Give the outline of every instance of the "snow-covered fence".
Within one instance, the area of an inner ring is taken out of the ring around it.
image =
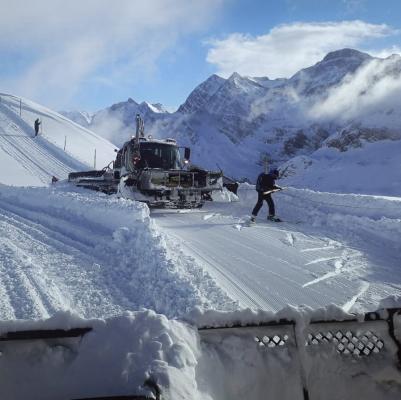
[[[186,323],[148,310],[130,312],[104,320],[97,319],[87,320],[67,312],[59,312],[50,319],[34,321],[0,321],[0,337],[19,336],[18,332],[49,332],[56,329],[66,332],[90,328],[83,337],[64,337],[30,338],[25,335],[24,340],[13,341],[7,340],[0,341],[0,397],[7,399],[37,399],[41,400],[99,398],[148,398],[210,400],[228,399],[233,400],[279,399],[284,400],[399,400],[401,393],[400,351],[401,347],[401,309],[385,309],[355,317],[331,306],[320,310],[286,308],[276,314],[246,310],[229,313],[196,310]],[[202,323],[207,325],[208,329],[196,329]]]
[[[367,313],[362,320],[354,319],[338,320],[313,320],[308,322],[298,317],[294,320],[283,319],[262,323],[232,325],[200,329],[202,348],[201,370],[204,363],[211,372],[206,382],[208,394],[213,398],[228,398],[232,400],[272,399],[292,400],[325,399],[398,399],[401,394],[401,343],[400,332],[396,332],[395,326],[401,322],[400,309],[389,309],[381,312]],[[388,380],[394,380],[396,384],[388,386]]]

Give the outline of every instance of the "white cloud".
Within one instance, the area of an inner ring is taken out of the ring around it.
[[[37,0],[33,1],[19,0],[0,0],[0,56],[18,57],[18,62],[25,66],[16,74],[9,73],[8,88],[23,96],[34,98],[45,93],[54,98],[67,98],[75,93],[83,82],[90,79],[111,84],[119,85],[141,79],[142,73],[152,69],[160,55],[175,44],[179,37],[204,28],[212,18],[224,0],[150,0],[143,1],[125,0],[108,1],[104,0]]]
[[[400,93],[401,95],[401,78],[400,73],[401,57],[397,55],[384,60],[375,59],[358,69],[355,73],[344,78],[343,82],[338,86],[331,89],[325,99],[318,102],[310,108],[308,114],[312,119],[325,120],[347,121],[356,120],[369,121],[373,124],[386,126],[399,125],[399,110],[401,106]]]
[[[389,36],[397,32],[384,24],[370,24],[359,20],[351,21],[315,23],[295,23],[277,26],[271,30],[268,34],[255,37],[238,33],[233,34],[222,40],[215,40],[209,41],[210,49],[207,56],[207,61],[216,66],[220,75],[227,77],[234,71],[246,76],[267,76],[271,78],[289,77],[300,69],[311,65],[322,59],[328,52],[346,47],[357,47],[369,39]]]
[[[394,45],[388,48],[384,48],[379,50],[371,50],[370,49],[369,54],[375,57],[382,58],[386,58],[392,55],[397,54],[401,54],[401,47]]]

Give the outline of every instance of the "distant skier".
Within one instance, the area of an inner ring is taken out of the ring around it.
[[[258,176],[256,185],[256,189],[258,193],[258,200],[252,212],[251,222],[255,222],[256,217],[259,211],[263,204],[263,201],[266,200],[269,208],[269,214],[267,218],[269,220],[277,222],[280,222],[281,220],[275,216],[275,206],[271,194],[274,191],[282,190],[283,189],[275,184],[275,180],[279,178],[279,172],[276,168],[267,173],[262,173]]]
[[[39,118],[37,118],[34,123],[35,134],[35,138],[37,136],[39,132],[39,128],[41,124],[41,122]]]

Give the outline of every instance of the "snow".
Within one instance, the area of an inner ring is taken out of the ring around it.
[[[266,207],[261,210],[255,226],[248,227],[247,222],[257,197],[254,185],[242,184],[238,190],[239,201],[230,203],[224,202],[205,205],[205,215],[155,212],[151,214],[161,230],[181,243],[186,252],[194,258],[241,307],[277,311],[289,304],[296,306],[304,304],[314,308],[334,303],[346,310],[369,310],[383,298],[395,293],[399,294],[401,289],[399,275],[395,272],[400,264],[401,204],[400,198],[326,193],[290,188],[274,195],[278,214],[286,222],[277,224],[265,221]]]
[[[15,185],[47,186],[51,181],[53,175],[62,180],[66,178],[69,172],[80,170],[87,170],[94,167],[96,151],[96,166],[102,168],[115,159],[114,146],[109,142],[90,131],[81,127],[63,116],[31,101],[6,94],[0,92],[0,166],[7,166],[0,169],[0,183]],[[41,121],[39,135],[34,137],[33,123],[38,117]],[[7,173],[11,169],[13,173]]]
[[[69,184],[58,184],[51,188],[12,188],[0,185],[0,239],[2,250],[0,254],[0,267],[4,276],[1,288],[3,296],[0,302],[0,311],[2,318],[40,318],[49,316],[59,309],[70,309],[84,317],[104,317],[118,314],[126,310],[136,310],[142,307],[150,308],[171,317],[179,316],[196,306],[219,309],[233,309],[234,304],[202,269],[193,264],[193,260],[171,245],[167,246],[168,238],[158,233],[149,217],[149,210],[144,204],[90,192],[84,190],[75,192]]]
[[[53,329],[92,328],[90,332],[79,338],[20,341],[2,341],[1,348],[0,367],[2,371],[0,391],[3,398],[62,399],[138,395],[155,396],[145,382],[156,383],[163,399],[223,399],[228,397],[233,400],[266,398],[303,399],[306,390],[312,398],[337,399],[339,394],[345,399],[355,399],[362,395],[364,399],[396,399],[400,397],[401,383],[399,371],[395,368],[397,348],[389,334],[386,321],[358,322],[321,322],[317,324],[310,321],[329,321],[334,318],[345,321],[351,317],[332,306],[317,311],[288,308],[275,315],[263,315],[250,311],[219,314],[209,311],[204,314],[199,311],[194,319],[211,321],[218,316],[220,321],[234,321],[243,325],[241,328],[198,330],[196,321],[190,323],[169,319],[152,311],[127,312],[117,317],[86,320],[67,312],[59,312],[50,319],[33,321],[1,321],[0,332]],[[335,343],[305,345],[308,334],[331,332],[351,333],[357,342],[366,332],[373,332],[386,347],[368,356],[343,355],[335,352]],[[394,326],[400,325],[400,316],[394,316]],[[334,384],[336,391],[326,390]],[[396,337],[400,341],[399,332],[395,331]],[[254,326],[244,326],[252,321]],[[380,318],[387,318],[384,312]]]
[[[315,190],[343,193],[356,193],[378,195],[401,196],[401,160],[399,155],[401,151],[401,141],[384,140],[376,143],[364,143],[361,148],[356,148],[343,152],[333,148],[320,149],[309,156],[299,156],[280,166],[280,170],[289,176],[284,180],[285,184],[298,187],[306,187]]]
[[[344,152],[329,147],[301,157],[281,169],[287,177],[278,183],[286,188],[273,196],[282,223],[265,222],[267,212],[265,204],[254,226],[247,224],[257,194],[253,185],[241,183],[237,196],[226,190],[213,193],[213,200],[199,210],[150,210],[142,203],[76,188],[63,180],[49,186],[52,175],[65,179],[70,171],[91,168],[93,147],[97,149],[98,163],[106,163],[114,157],[114,146],[56,113],[25,99],[19,117],[19,99],[1,94],[0,114],[0,172],[0,335],[20,330],[89,327],[94,329],[82,338],[49,340],[0,341],[0,398],[65,399],[100,396],[154,395],[144,382],[150,378],[158,384],[165,399],[257,399],[264,398],[303,399],[303,390],[308,390],[310,398],[379,399],[399,399],[401,392],[401,376],[396,368],[398,351],[385,320],[363,322],[363,312],[401,306],[401,277],[399,273],[401,244],[401,199],[398,195],[398,141],[383,141]],[[358,340],[369,330],[385,343],[384,350],[365,358],[339,355],[332,345],[304,345],[310,336],[327,332],[350,331]],[[210,157],[224,158],[240,171],[243,165],[235,153],[220,151],[228,137],[212,138]],[[231,83],[252,90],[260,85],[233,75]],[[33,139],[32,123],[40,113],[44,131]],[[367,154],[373,162],[362,165],[367,176],[355,185],[362,172],[357,167]],[[401,320],[395,315],[395,338],[401,341]],[[265,346],[275,336],[286,340],[280,346]],[[222,80],[215,78],[209,83],[217,92]],[[327,174],[324,181],[314,174],[320,169]],[[252,147],[241,150],[244,154],[258,148],[255,140]],[[388,156],[384,159],[374,153],[379,149]],[[201,149],[195,148],[192,153],[201,158]],[[63,151],[64,139],[68,134],[67,151]],[[380,311],[381,318],[387,318],[388,312]]]

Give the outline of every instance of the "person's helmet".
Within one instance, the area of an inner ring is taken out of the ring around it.
[[[279,177],[279,170],[277,169],[272,169],[270,172],[271,174],[277,177]]]

